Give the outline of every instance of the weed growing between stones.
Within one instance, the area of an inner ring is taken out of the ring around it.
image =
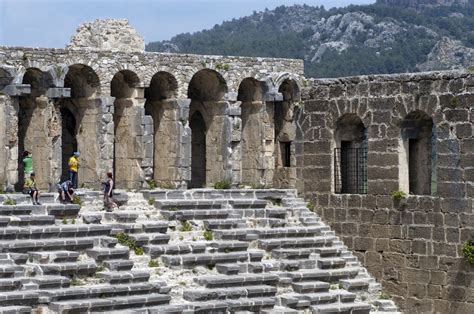
[[[398,202],[405,198],[407,197],[405,196],[407,196],[405,192],[401,191],[395,191],[391,193],[391,194],[393,200]]]
[[[274,206],[278,206],[281,207],[282,205],[282,199],[272,199],[271,201]]]
[[[66,218],[63,218],[62,220],[62,224],[66,225],[67,223],[68,225],[68,222]]]
[[[167,210],[172,211],[176,211],[179,209],[175,207],[171,207],[173,208],[170,208]]]
[[[228,180],[221,180],[223,181],[219,181],[215,183],[214,184],[214,188],[217,189],[230,189],[231,187],[231,182]]]
[[[101,272],[105,270],[105,267],[101,265],[100,265],[96,268],[96,272]]]
[[[74,217],[71,221],[71,224],[76,224],[76,220]]]
[[[144,253],[144,249],[141,247],[136,245],[136,241],[127,234],[123,232],[121,232],[117,234],[116,233],[115,237],[121,245],[129,247],[130,250],[134,250],[135,254],[138,255],[143,255]]]
[[[192,227],[190,223],[186,220],[182,220],[181,223],[181,231],[184,232],[188,232],[192,231]]]
[[[83,203],[82,199],[79,196],[75,195],[72,201],[72,203],[80,206],[81,208],[83,204]]]
[[[316,211],[315,210],[315,204],[311,201],[310,200],[307,204],[307,208],[312,212]]]
[[[17,204],[15,200],[10,198],[11,197],[7,197],[7,198],[8,199],[4,200],[3,205],[15,205]]]
[[[157,188],[157,184],[155,180],[151,179],[146,181],[149,187],[149,189],[155,189]]]
[[[207,267],[209,270],[213,270],[215,268],[215,264],[211,264],[213,263],[209,264],[208,263]]]
[[[73,286],[82,286],[86,284],[81,280],[75,277],[71,279],[70,285]]]
[[[152,206],[153,205],[155,204],[155,198],[151,197],[148,199],[148,204]]]
[[[463,254],[463,255],[467,261],[471,264],[474,264],[474,233],[472,236],[471,234],[471,239],[468,241],[464,242],[462,250]]]
[[[205,239],[205,240],[210,241],[214,240],[213,239],[213,232],[211,230],[208,230],[204,231],[203,235]]]
[[[385,300],[389,300],[391,298],[389,294],[383,293],[381,293],[379,297],[379,299]]]
[[[159,267],[159,263],[158,260],[153,260],[153,259],[149,261],[148,266],[148,267],[152,268]]]

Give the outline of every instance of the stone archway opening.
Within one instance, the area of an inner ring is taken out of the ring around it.
[[[199,111],[195,111],[191,117],[190,122],[190,126],[192,134],[191,159],[191,180],[189,184],[189,188],[200,188],[205,186],[206,182],[206,125],[204,119],[202,115]]]
[[[266,128],[264,116],[263,90],[261,82],[253,78],[246,78],[241,83],[239,87],[237,100],[241,102],[241,119],[242,123],[241,140],[241,158],[242,184],[257,185],[266,184],[265,175],[265,170],[266,166],[265,159],[265,128]]]
[[[367,151],[368,143],[367,130],[360,117],[355,114],[351,113],[342,116],[337,120],[336,125],[335,137],[336,147],[334,153],[334,157],[335,193],[352,194],[367,194]]]
[[[216,71],[209,69],[204,69],[197,72],[190,81],[188,88],[188,98],[191,99],[189,115],[194,122],[191,127],[192,137],[195,143],[204,143],[205,149],[193,144],[194,150],[191,157],[192,173],[191,178],[190,186],[195,187],[202,187],[223,180],[231,181],[232,175],[232,168],[229,161],[232,149],[231,136],[229,133],[232,127],[231,120],[228,116],[229,103],[223,100],[224,96],[228,91],[226,82],[222,76]],[[207,167],[199,170],[197,165]],[[194,112],[199,112],[199,115],[194,116]],[[198,131],[198,135],[194,135],[194,131]],[[205,176],[202,175],[202,171],[205,171]]]
[[[113,162],[112,166],[117,188],[141,188],[141,177],[142,146],[141,117],[143,114],[136,99],[143,98],[143,94],[140,95],[140,81],[137,75],[133,71],[127,70],[121,70],[115,74],[111,82],[111,96],[115,98],[114,103],[114,113],[113,117],[114,125],[114,143]]]
[[[400,160],[399,166],[400,176],[400,190],[413,195],[430,195],[436,193],[436,180],[435,169],[436,151],[435,147],[436,143],[433,130],[434,126],[433,119],[422,111],[418,110],[409,113],[402,122],[399,148]]]
[[[99,125],[102,114],[96,98],[99,93],[100,83],[98,76],[91,67],[81,64],[75,64],[70,66],[64,80],[64,86],[71,89],[71,97],[61,100],[59,106],[61,114],[62,134],[73,136],[65,142],[75,143],[75,149],[81,153],[79,162],[78,183],[78,187],[84,186],[85,187],[99,186],[101,177],[100,168]],[[65,146],[62,138],[62,149],[61,153],[62,163],[62,169],[61,173],[67,173],[68,169],[68,159],[72,156],[71,149],[74,145]],[[64,125],[73,120],[75,123],[74,133],[71,126]],[[66,129],[70,131],[65,132]]]
[[[24,178],[23,159],[23,152],[27,151],[33,155],[33,169],[36,173],[36,182],[39,188],[43,189],[47,189],[51,179],[51,166],[50,161],[52,157],[49,138],[50,134],[46,120],[51,115],[51,110],[48,106],[48,99],[44,97],[49,87],[53,86],[53,81],[50,75],[36,68],[28,68],[23,77],[22,83],[30,85],[32,91],[28,95],[19,97],[18,120],[18,147],[19,151],[18,156],[19,173],[18,182],[19,188],[21,190]]]
[[[68,171],[68,158],[73,155],[74,152],[78,150],[78,144],[76,138],[76,134],[77,130],[76,121],[73,113],[68,109],[68,108],[64,107],[60,110],[61,114],[62,126],[61,132],[62,144],[62,152],[63,156],[62,163],[61,182],[68,179],[67,169]]]
[[[159,71],[151,79],[149,87],[145,89],[145,96],[146,100],[145,107],[145,114],[152,119],[151,124],[153,125],[152,142],[151,149],[144,149],[151,155],[146,157],[152,160],[150,167],[152,178],[161,185],[166,186],[174,185],[173,181],[177,181],[176,160],[178,156],[180,137],[182,124],[179,120],[178,114],[179,108],[177,103],[178,83],[175,77],[171,74],[164,71]]]

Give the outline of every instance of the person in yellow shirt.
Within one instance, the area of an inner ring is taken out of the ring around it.
[[[24,187],[24,193],[30,195],[32,200],[33,205],[41,205],[39,201],[38,200],[39,196],[39,192],[36,186],[35,178],[35,174],[31,173],[29,177],[25,180]]]
[[[74,152],[73,156],[70,157],[68,161],[69,168],[68,173],[69,180],[72,182],[74,190],[75,189],[77,188],[77,178],[79,163],[80,152]]]

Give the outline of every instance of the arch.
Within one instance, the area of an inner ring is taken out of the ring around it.
[[[214,70],[208,69],[204,69],[197,72],[192,78],[189,84],[188,91],[188,98],[195,100],[206,102],[207,101],[217,101],[222,100],[224,96],[228,91],[227,83],[220,73]]]
[[[29,97],[34,98],[45,94],[50,87],[54,86],[53,82],[53,78],[51,76],[48,72],[43,72],[37,68],[28,68],[23,76],[22,83],[25,84],[29,84],[31,87],[31,92]]]
[[[132,71],[128,70],[121,70],[115,74],[111,82],[111,96],[117,98],[133,98],[136,88],[140,86],[140,81],[136,73]]]
[[[334,154],[335,162],[335,193],[360,194],[367,194],[367,149],[368,143],[367,130],[363,122],[359,116],[353,113],[346,113],[337,120],[336,125],[335,138],[336,146]]]
[[[238,95],[237,100],[240,101],[244,102],[261,101],[263,100],[263,92],[262,83],[255,79],[250,77],[251,78],[246,78],[240,83],[238,91]]]
[[[98,76],[94,70],[90,67],[86,65],[82,64],[75,64],[70,66],[66,75],[64,82],[64,87],[71,88],[71,98],[87,98],[92,96],[100,91],[100,81]]]
[[[195,111],[192,115],[190,119],[190,125],[192,136],[192,141],[191,152],[192,156],[191,165],[191,180],[189,186],[191,188],[200,188],[205,186],[206,182],[206,125],[203,116],[200,111]]]
[[[158,71],[152,78],[149,86],[145,91],[145,97],[148,100],[164,100],[176,98],[178,94],[178,82],[174,76],[168,72],[162,71]]]
[[[7,85],[10,85],[13,80],[13,76],[10,73],[10,72],[2,68],[0,68],[0,90],[4,89]]]
[[[420,110],[416,110],[407,114],[403,120],[401,126],[401,134],[399,144],[400,164],[399,171],[400,190],[410,194],[421,195],[432,195],[436,190],[436,174],[435,176],[436,145],[435,132],[433,132],[434,125],[433,120],[426,112]]]
[[[300,89],[296,81],[292,79],[285,79],[279,86],[278,90],[283,96],[283,101],[299,101],[301,97],[300,96]]]

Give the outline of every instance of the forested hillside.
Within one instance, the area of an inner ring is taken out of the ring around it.
[[[306,75],[314,77],[330,77],[365,74],[406,72],[460,68],[466,68],[474,63],[474,0],[470,0],[468,4],[420,8],[416,11],[408,7],[378,4],[326,10],[322,7],[300,6],[281,6],[275,9],[262,12],[255,12],[250,16],[225,22],[211,29],[191,34],[180,34],[167,41],[149,43],[145,48],[149,51],[228,55],[297,58],[304,58]]]

